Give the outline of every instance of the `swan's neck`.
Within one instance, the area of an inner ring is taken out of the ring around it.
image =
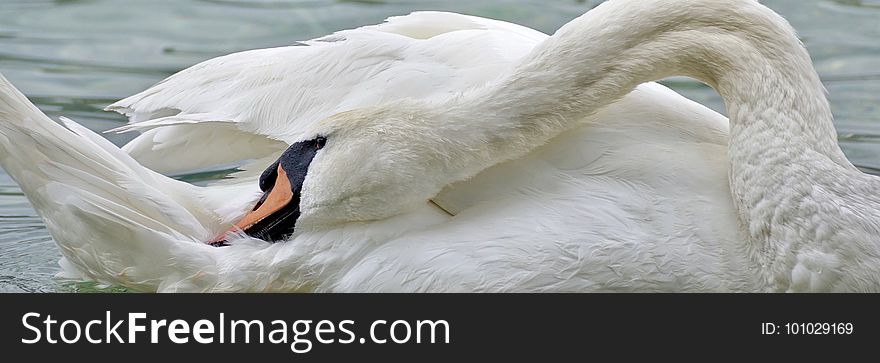
[[[485,142],[489,147],[474,144],[456,149],[479,150],[492,163],[515,157],[588,119],[596,110],[623,97],[641,83],[677,75],[694,77],[717,89],[725,101],[731,124],[729,153],[730,187],[743,230],[748,236],[750,253],[758,264],[776,266],[776,260],[792,257],[792,250],[828,239],[820,225],[826,224],[835,230],[877,228],[876,222],[846,219],[841,210],[817,210],[813,198],[828,199],[826,205],[844,204],[859,192],[849,184],[877,187],[877,180],[868,180],[849,163],[838,146],[825,91],[807,53],[787,22],[769,9],[752,0],[610,0],[569,23],[530,53],[519,67],[493,85],[464,96],[445,109],[447,114],[470,118],[471,126],[461,139],[465,142]],[[770,275],[764,275],[770,285],[776,284]]]
[[[790,147],[811,149],[847,165],[837,145],[830,109],[821,83],[806,52],[790,27],[781,17],[754,1],[705,1],[615,0],[604,4],[568,24],[535,50],[516,72],[493,91],[486,91],[480,99],[484,107],[509,117],[507,122],[521,126],[533,125],[557,131],[553,124],[566,129],[576,119],[618,99],[641,83],[676,75],[695,77],[717,89],[724,99],[731,118],[732,132],[739,136],[772,134],[786,140]]]
[[[754,1],[719,1],[612,0],[601,5],[565,26],[533,52],[511,76],[469,98],[472,105],[499,127],[513,143],[524,139],[540,143],[575,125],[577,121],[625,95],[641,83],[676,75],[694,77],[714,87],[724,98],[731,122],[731,140],[730,149],[731,185],[743,222],[751,221],[753,209],[772,192],[778,193],[789,177],[809,178],[811,174],[791,174],[792,168],[803,168],[798,162],[807,159],[826,167],[854,169],[838,147],[830,110],[823,88],[807,54],[791,28],[781,17]]]

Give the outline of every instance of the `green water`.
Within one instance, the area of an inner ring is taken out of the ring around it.
[[[389,16],[404,14],[416,10],[447,10],[512,21],[550,33],[569,20],[585,12],[600,1],[559,0],[555,1],[509,0],[505,1],[289,0],[0,0],[0,70],[52,118],[65,114],[97,132],[121,125],[124,118],[100,110],[107,104],[148,87],[170,74],[205,59],[240,50],[285,45],[345,28],[376,23]],[[851,160],[862,167],[880,169],[880,0],[764,0],[766,4],[787,17],[800,32],[828,89],[842,145]],[[93,284],[63,284],[53,280],[60,254],[44,226],[13,181],[0,170],[0,291],[118,291]],[[720,99],[713,90],[687,79],[675,79],[665,82],[690,98],[723,112]],[[131,136],[109,135],[110,140],[121,145]]]

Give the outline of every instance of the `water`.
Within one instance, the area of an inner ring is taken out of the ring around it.
[[[202,60],[236,51],[282,45],[352,27],[379,22],[388,16],[404,14],[416,10],[447,10],[495,18],[523,24],[548,33],[597,4],[599,0],[581,1],[570,0],[434,1],[359,0],[0,0],[0,70],[50,116],[66,115],[99,132],[123,124],[123,117],[101,111],[106,104],[149,87],[166,76]],[[880,170],[880,31],[880,0],[767,0],[763,2],[790,19],[808,47],[828,89],[842,145],[851,160],[861,166]],[[0,170],[0,291],[108,291],[105,287],[89,284],[62,284],[53,280],[60,255],[44,226],[12,180]],[[684,94],[723,113],[721,101],[714,91],[689,79],[673,79],[665,82]],[[107,135],[117,145],[126,142],[131,135]]]

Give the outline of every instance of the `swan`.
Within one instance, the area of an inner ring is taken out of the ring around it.
[[[645,84],[580,129],[567,134],[528,157],[500,165],[474,179],[456,185],[398,217],[369,223],[353,223],[321,233],[300,234],[287,243],[268,245],[262,241],[241,240],[218,250],[202,245],[235,223],[261,197],[256,174],[268,168],[289,145],[301,140],[308,125],[342,111],[404,97],[447,98],[506,73],[547,35],[516,25],[449,13],[422,12],[389,19],[385,24],[341,32],[296,46],[243,52],[213,59],[181,72],[147,90],[108,107],[133,118],[128,128],[143,132],[121,151],[65,118],[69,131],[37,112],[10,84],[4,84],[4,132],[7,152],[0,162],[18,181],[62,249],[63,278],[100,281],[145,291],[520,291],[659,290],[680,289],[681,276],[692,274],[690,290],[729,290],[730,277],[711,277],[745,265],[740,251],[698,249],[703,256],[687,252],[704,237],[732,242],[737,231],[724,221],[733,213],[725,183],[695,183],[701,179],[723,179],[727,119],[657,84]],[[230,181],[201,189],[157,174],[204,167],[241,158],[255,159]],[[633,277],[645,273],[620,262],[627,258],[662,265],[649,280]],[[375,279],[370,269],[393,257],[398,267]],[[588,253],[574,237],[607,242]],[[425,265],[424,259],[435,261],[420,280],[406,270]],[[410,232],[419,232],[426,249],[413,252],[406,241],[417,238]],[[581,256],[587,253],[605,258],[584,268]],[[655,168],[669,159],[684,161],[676,167]],[[680,227],[694,232],[679,238],[668,239]],[[34,173],[49,167],[79,172]],[[44,190],[59,190],[63,198],[51,199]],[[544,270],[535,269],[542,260],[555,262]],[[629,255],[631,247],[645,246],[638,256]],[[667,263],[676,253],[682,261]],[[463,240],[448,240],[450,233]]]
[[[468,85],[442,84],[440,94],[397,95],[367,99],[347,98],[311,119],[283,120],[295,114],[265,114],[266,108],[244,109],[209,80],[183,76],[188,72],[217,73],[216,83],[235,78],[235,64],[257,70],[241,56],[199,65],[116,107],[134,118],[130,128],[145,131],[127,151],[164,172],[203,144],[186,142],[188,133],[208,135],[214,123],[228,138],[275,139],[281,144],[232,147],[257,161],[230,182],[200,187],[176,181],[148,168],[101,137],[65,118],[60,125],[47,118],[5,79],[0,81],[0,163],[21,186],[60,245],[66,277],[107,282],[149,291],[878,291],[878,179],[858,172],[838,149],[827,103],[808,56],[785,20],[755,1],[644,1],[610,0],[569,23],[551,37],[534,36],[523,51],[480,71],[486,77]],[[726,119],[650,81],[671,75],[690,75],[720,90],[731,116],[729,147]],[[413,45],[458,32],[404,17],[385,31]],[[147,99],[164,87],[187,83],[212,99],[214,109],[230,103],[236,117],[219,119],[199,107],[196,93]],[[491,26],[469,17],[457,22],[503,38],[526,31],[508,24]],[[232,160],[215,144],[202,160],[185,167]],[[357,37],[350,33],[316,42],[343,46]],[[168,142],[175,152],[147,161]]]

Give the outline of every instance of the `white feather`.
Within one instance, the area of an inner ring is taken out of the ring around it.
[[[252,177],[205,188],[172,181],[142,166],[88,130],[68,122],[68,129],[53,123],[0,77],[0,163],[22,186],[61,248],[68,276],[157,291],[877,291],[880,287],[878,180],[856,172],[837,149],[825,99],[809,60],[786,22],[754,1],[689,0],[676,2],[611,0],[573,21],[550,38],[514,25],[445,13],[417,13],[380,25],[336,33],[301,46],[244,52],[204,62],[111,107],[133,116],[130,129],[148,130],[126,149],[158,169],[191,168],[246,155],[268,164],[283,145],[324,134],[329,141],[312,162],[303,186],[301,226],[288,242],[270,244],[242,235],[232,235],[230,247],[212,248],[199,243],[224,230],[251,206],[259,193]],[[730,132],[725,118],[661,86],[639,83],[672,74],[694,75],[721,90],[733,118]],[[220,144],[183,142],[198,135],[247,141],[220,153]],[[450,216],[427,202],[429,198],[456,216]],[[799,87],[775,89],[786,81]],[[191,154],[196,162],[177,161]]]
[[[342,31],[295,46],[253,50],[211,59],[182,71],[147,90],[113,104],[106,108],[129,115],[132,123],[115,131],[147,131],[123,148],[147,167],[165,173],[179,172],[263,156],[283,150],[289,144],[299,139],[307,126],[336,113],[407,97],[424,98],[446,98],[495,78],[547,35],[513,24],[457,14],[437,12],[417,12],[407,16],[393,17],[383,24]],[[179,162],[181,152],[187,155],[187,162]],[[199,140],[199,147],[192,147],[193,140]]]

